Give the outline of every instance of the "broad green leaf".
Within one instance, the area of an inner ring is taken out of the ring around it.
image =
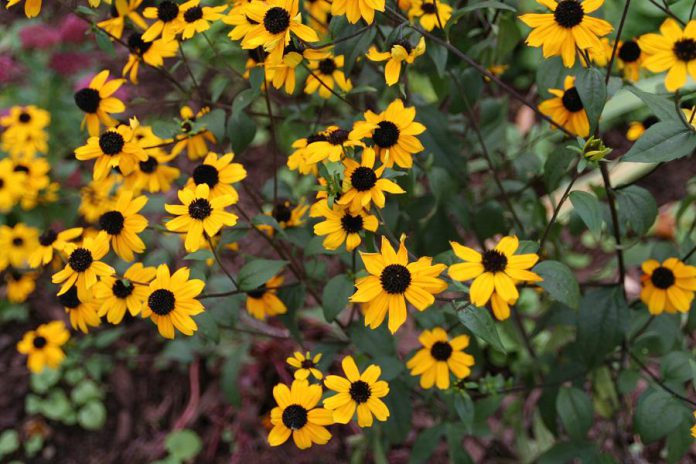
[[[322,300],[325,319],[330,322],[333,321],[348,304],[348,298],[354,293],[354,282],[343,273],[332,278],[324,287]]]
[[[246,352],[245,347],[240,347],[232,352],[223,365],[220,379],[222,392],[229,403],[235,406],[239,406],[241,402],[241,395],[239,387],[238,375],[242,364],[242,359]]]
[[[226,133],[226,114],[224,110],[217,108],[202,116],[197,122],[213,133],[213,134],[220,143],[225,137]]]
[[[590,193],[581,191],[574,191],[570,193],[569,198],[575,210],[586,225],[592,234],[596,237],[600,236],[603,222],[601,206],[596,196]]]
[[[592,366],[602,362],[605,355],[611,351],[620,343],[627,328],[627,324],[630,317],[630,311],[620,286],[608,288],[602,288],[589,291],[582,300],[578,314],[578,326],[577,341],[579,355],[588,365]]]
[[[19,436],[18,432],[12,429],[4,430],[0,435],[0,458],[4,456],[12,453],[19,448]]]
[[[488,309],[486,308],[480,308],[470,305],[456,311],[460,322],[476,336],[484,340],[490,344],[496,349],[504,353],[505,351],[497,331],[496,325]]]
[[[243,152],[253,141],[256,134],[256,124],[254,120],[243,112],[234,113],[229,117],[227,125],[227,135],[230,141],[233,151],[238,154]]]
[[[618,212],[619,221],[623,224],[627,225],[636,233],[642,235],[648,231],[655,221],[658,213],[657,203],[652,194],[644,188],[633,185],[626,188],[622,189],[616,191],[616,201]]]
[[[656,117],[661,121],[682,121],[681,117],[677,111],[675,103],[669,99],[663,96],[657,95],[643,91],[634,86],[628,86],[628,90],[642,100],[646,104],[653,114]]]
[[[605,83],[605,73],[599,69],[594,67],[583,69],[583,70],[577,74],[575,85],[588,117],[590,124],[590,133],[594,132],[607,99],[607,91]]]
[[[564,264],[557,261],[549,260],[541,262],[534,267],[533,271],[540,275],[544,279],[537,284],[546,290],[553,299],[562,303],[574,309],[578,308],[580,301],[580,289],[577,280],[571,270]]]
[[[210,250],[206,249],[201,249],[194,252],[188,254],[182,259],[193,261],[205,261],[209,259],[214,259],[214,255]]]
[[[696,147],[696,133],[686,127],[684,122],[680,121],[669,120],[656,123],[647,129],[643,135],[638,139],[627,153],[623,156],[622,161],[657,163],[669,161],[691,154]]]
[[[559,417],[566,431],[571,438],[576,441],[580,441],[584,439],[589,429],[593,423],[593,407],[592,402],[588,395],[583,391],[573,387],[564,387],[559,390],[556,402],[556,406]]]
[[[92,400],[83,406],[77,413],[77,420],[80,426],[88,430],[98,430],[105,424],[107,412],[104,404],[98,400]]]
[[[434,64],[438,75],[441,77],[445,75],[448,56],[448,51],[444,46],[438,45],[432,42],[431,41],[426,49],[426,54],[430,57]]]
[[[658,440],[669,434],[673,430],[680,425],[680,421],[675,419],[681,416],[684,407],[679,400],[662,390],[654,390],[646,393],[639,398],[634,418],[634,429],[640,436],[644,443],[650,443]]]
[[[455,397],[454,404],[455,410],[461,421],[460,427],[465,431],[469,433],[472,431],[475,414],[475,405],[469,396],[463,393],[458,395]]]
[[[389,383],[390,391],[384,400],[390,412],[389,420],[382,426],[386,436],[392,444],[402,443],[408,436],[412,429],[412,408],[411,389],[399,379]]]
[[[181,461],[186,461],[195,457],[199,454],[202,448],[202,441],[196,432],[188,429],[181,429],[172,432],[166,437],[165,444],[166,450],[174,457]]]
[[[256,289],[266,283],[269,279],[278,274],[283,267],[287,264],[287,261],[281,260],[276,260],[256,259],[243,266],[238,275],[238,283],[240,290],[247,291]]]
[[[409,461],[409,464],[417,464],[429,462],[430,457],[437,447],[445,431],[445,428],[443,424],[438,424],[436,426],[424,429],[418,436],[411,450]]]

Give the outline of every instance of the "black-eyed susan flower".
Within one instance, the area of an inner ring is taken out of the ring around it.
[[[606,21],[588,15],[603,6],[604,0],[559,0],[537,0],[538,3],[550,9],[552,13],[520,15],[519,19],[533,29],[525,41],[528,45],[534,47],[542,47],[544,58],[555,56],[561,56],[565,67],[572,67],[575,62],[577,49],[584,50],[602,47],[598,37],[606,36],[613,30],[612,25]]]
[[[10,159],[6,158],[0,160],[0,212],[6,213],[12,209],[20,200],[23,193],[23,187],[26,180],[26,173],[14,170],[14,165]]]
[[[49,112],[34,105],[16,106],[11,107],[7,115],[0,117],[0,124],[5,130],[5,132],[14,132],[18,134],[22,140],[28,134],[32,134],[36,132],[45,130],[50,123],[51,117]]]
[[[166,228],[171,231],[178,232],[186,232],[185,249],[189,252],[197,251],[205,241],[204,232],[209,237],[216,235],[223,226],[235,226],[238,216],[224,210],[233,203],[233,197],[229,195],[224,195],[214,198],[210,197],[210,189],[205,182],[196,186],[195,191],[186,188],[179,190],[178,197],[182,204],[178,205],[165,204],[166,211],[178,217],[166,222]]]
[[[164,337],[170,339],[174,338],[176,329],[186,335],[192,335],[198,328],[192,317],[204,311],[204,307],[196,298],[202,291],[205,285],[204,281],[197,279],[190,279],[190,270],[184,266],[171,275],[168,266],[163,264],[157,267],[156,277],[149,285],[145,302],[142,308],[142,316],[151,318],[158,328],[159,333]]]
[[[575,86],[575,76],[566,76],[564,82],[564,89],[549,89],[549,92],[555,96],[544,101],[538,106],[540,111],[551,118],[556,123],[576,135],[583,137],[589,136],[590,127],[589,120],[582,101],[578,92]]]
[[[385,0],[332,0],[331,5],[331,16],[346,16],[347,20],[352,24],[356,23],[362,18],[368,24],[372,24],[375,16],[375,11],[385,12]]]
[[[440,0],[435,1],[431,0],[414,0],[411,3],[408,13],[409,18],[413,21],[417,21],[426,31],[431,31],[435,28],[444,28],[452,14],[452,7]]]
[[[176,2],[169,0],[163,0],[155,7],[148,7],[143,10],[143,17],[150,19],[156,19],[156,21],[147,27],[141,38],[144,41],[151,42],[160,36],[165,39],[172,39],[183,29],[183,19],[179,14],[179,6]]]
[[[70,334],[62,321],[53,321],[49,323],[40,325],[36,330],[26,332],[21,340],[17,345],[18,352],[28,356],[27,365],[32,372],[37,373],[42,371],[46,367],[53,369],[58,368],[66,356],[61,347],[70,339]]]
[[[634,82],[638,80],[640,76],[640,68],[643,67],[643,63],[645,56],[637,40],[628,40],[619,42],[617,53],[617,66],[622,72],[625,78],[629,81]]]
[[[309,61],[309,66],[310,74],[307,78],[304,91],[307,94],[319,93],[320,97],[325,98],[330,98],[336,85],[344,92],[349,92],[352,88],[352,83],[345,75],[343,71],[344,59],[343,55],[333,56],[329,51],[309,50],[305,53]]]
[[[111,18],[98,22],[97,26],[105,31],[112,36],[121,39],[125,25],[126,19],[128,19],[141,29],[146,29],[148,25],[138,11],[143,0],[113,0],[111,11]]]
[[[181,36],[184,41],[194,36],[195,34],[207,31],[210,27],[210,23],[218,20],[222,17],[223,13],[227,8],[227,5],[216,6],[212,7],[202,7],[199,0],[191,0],[179,6],[179,18],[182,20],[183,26],[181,30]]]
[[[435,385],[440,389],[448,389],[450,385],[450,372],[458,380],[468,377],[470,373],[470,369],[474,364],[474,358],[463,351],[469,344],[469,337],[465,335],[457,336],[450,340],[446,331],[439,327],[429,330],[424,330],[418,338],[423,348],[417,351],[413,357],[409,359],[406,365],[412,376],[420,376],[420,386],[425,389],[431,388]]]
[[[110,128],[99,136],[90,137],[85,145],[75,149],[75,157],[82,161],[96,159],[94,167],[94,180],[98,181],[106,178],[112,168],[118,167],[121,174],[128,175],[134,170],[137,162],[147,160],[147,155],[134,138],[134,131],[138,124],[137,120],[132,118],[129,125],[121,124],[114,128]]]
[[[282,59],[279,63],[273,63],[265,66],[266,72],[266,78],[270,81],[274,88],[279,89],[283,88],[285,92],[289,95],[293,94],[296,86],[296,76],[295,69],[304,61],[304,53],[309,51],[296,46],[292,40],[285,48]],[[324,0],[316,0],[317,2]]]
[[[38,16],[41,10],[42,0],[25,0],[24,10],[26,18],[30,18]],[[6,8],[10,9],[9,8],[19,3],[22,0],[9,0],[7,3]]]
[[[332,411],[335,423],[347,424],[357,412],[358,426],[363,427],[371,427],[375,418],[379,421],[386,421],[390,415],[389,410],[381,398],[385,397],[389,392],[389,386],[387,382],[379,379],[381,372],[380,366],[370,364],[361,374],[352,356],[345,356],[342,361],[342,366],[345,377],[334,375],[328,375],[324,382],[327,388],[333,391],[337,394],[327,398],[322,402],[326,408]]]
[[[293,356],[287,358],[286,361],[288,364],[296,369],[294,373],[294,378],[298,380],[307,380],[311,374],[316,380],[321,380],[323,376],[322,372],[316,367],[322,357],[322,353],[317,353],[313,357],[309,351],[304,354],[298,351],[293,353]]]
[[[157,270],[153,267],[145,267],[140,263],[135,263],[124,273],[123,278],[114,275],[102,277],[100,281],[94,286],[94,295],[99,303],[99,317],[106,316],[108,323],[119,324],[123,319],[127,309],[131,316],[136,316],[140,314],[144,303],[149,294],[148,291],[149,285],[155,276]]]
[[[348,158],[344,159],[343,163],[345,167],[343,185],[343,193],[336,203],[348,206],[352,212],[356,213],[364,209],[369,209],[371,203],[380,208],[384,207],[386,200],[384,192],[395,194],[405,193],[405,191],[394,182],[388,179],[382,178],[385,166],[374,169],[375,161],[375,151],[371,148],[367,147],[363,149],[361,162],[359,165],[355,160]]]
[[[301,15],[298,11],[298,2],[291,0],[272,0],[265,2],[254,0],[245,6],[245,14],[252,21],[257,23],[253,28],[249,29],[242,41],[242,48],[251,49],[261,46],[269,53],[269,63],[277,63],[282,60],[284,49],[291,39],[291,35],[295,35],[304,42],[315,42],[319,40],[316,32],[308,26],[303,24]]]
[[[111,176],[101,181],[92,181],[88,184],[80,189],[80,195],[81,201],[77,211],[89,222],[93,223],[98,220],[102,213],[107,211],[113,201],[111,196],[111,192],[116,181],[114,177]]]
[[[205,129],[194,131],[194,124],[198,118],[202,117],[210,111],[209,107],[204,107],[195,114],[189,106],[183,106],[180,111],[181,121],[181,134],[176,136],[176,143],[173,148],[171,154],[175,156],[185,149],[189,159],[194,160],[205,156],[208,152],[208,147],[206,141],[216,144],[216,139],[212,132]]]
[[[147,218],[137,213],[147,204],[147,197],[143,195],[133,198],[133,191],[122,191],[119,195],[113,208],[103,213],[99,218],[98,222],[99,230],[105,231],[108,235],[112,247],[117,255],[126,261],[133,261],[135,253],[142,253],[145,249],[145,245],[138,235],[148,226]]]
[[[178,42],[174,39],[168,36],[150,42],[143,40],[141,33],[133,32],[128,37],[127,44],[130,52],[129,57],[122,71],[123,76],[128,75],[131,82],[137,85],[139,67],[140,63],[144,63],[152,67],[157,68],[162,67],[164,63],[164,58],[169,58],[176,55],[178,48]]]
[[[667,71],[665,86],[668,91],[673,92],[683,87],[687,80],[687,72],[691,77],[696,79],[696,20],[689,21],[683,31],[675,19],[667,18],[660,27],[660,34],[651,33],[641,36],[638,41],[639,46],[646,55],[642,65],[650,71],[656,73]]]
[[[387,85],[391,86],[398,82],[401,72],[402,64],[412,64],[417,57],[425,54],[425,41],[422,36],[415,48],[407,38],[402,38],[395,41],[391,46],[389,51],[379,52],[375,46],[371,47],[366,55],[369,60],[379,62],[386,61],[385,70],[385,80]]]
[[[6,296],[7,300],[13,303],[21,303],[27,300],[27,299],[36,288],[36,279],[38,278],[38,274],[34,272],[28,272],[22,273],[13,269],[5,273],[6,291]]]
[[[20,204],[24,210],[30,210],[34,208],[39,201],[41,192],[50,186],[51,180],[49,176],[50,168],[50,163],[44,158],[31,155],[12,159],[14,172],[23,172],[25,176],[22,195],[20,199]]]
[[[296,150],[288,156],[287,165],[290,170],[298,171],[300,174],[318,176],[318,169],[316,163],[309,163],[307,149],[310,144],[322,141],[326,141],[326,135],[324,131],[311,134],[307,137],[298,139],[293,142],[292,147]]]
[[[165,164],[169,161],[170,156],[161,151],[157,153],[148,153],[146,161],[139,161],[134,170],[125,180],[125,188],[138,192],[142,190],[145,190],[151,193],[164,192],[168,191],[173,183],[180,175],[180,169]]]
[[[641,277],[642,288],[640,296],[642,301],[647,305],[650,313],[654,315],[659,315],[665,311],[669,313],[682,312],[689,312],[696,290],[696,266],[687,265],[677,258],[670,258],[661,263],[652,259],[645,261],[641,266],[644,273]]]
[[[35,268],[51,263],[55,255],[54,251],[63,251],[67,243],[78,238],[83,233],[83,228],[71,228],[57,233],[54,229],[50,228],[45,229],[38,237],[38,241],[39,245],[31,254],[28,261],[30,267]]]
[[[278,405],[271,410],[271,423],[273,427],[268,436],[268,443],[272,446],[278,446],[284,443],[292,436],[295,445],[300,449],[308,449],[314,444],[324,445],[331,439],[331,435],[325,426],[333,424],[332,413],[326,409],[316,407],[322,397],[322,387],[316,384],[310,385],[307,380],[294,380],[289,388],[283,384],[276,385],[273,390],[273,395]]]
[[[402,100],[398,99],[390,103],[386,110],[380,114],[376,114],[369,110],[364,114],[365,120],[356,122],[350,136],[354,141],[369,137],[373,143],[373,147],[386,167],[390,167],[394,165],[404,168],[411,168],[413,164],[413,155],[422,151],[424,147],[416,136],[427,130],[424,125],[414,121],[416,114],[416,107],[404,107]]]
[[[656,123],[659,122],[658,118],[653,115],[651,115],[640,121],[635,121],[630,123],[628,129],[626,133],[626,138],[630,141],[634,141],[638,139],[647,129]]]
[[[284,279],[281,275],[273,277],[261,286],[253,290],[246,292],[246,308],[248,313],[258,320],[264,320],[269,317],[287,313],[287,308],[283,301],[278,298],[277,293],[278,289],[283,285]]]
[[[317,163],[326,160],[333,162],[341,161],[345,156],[345,149],[348,147],[362,146],[362,142],[349,139],[350,132],[337,126],[329,126],[327,129],[321,132],[321,137],[310,137],[306,139],[307,143],[306,148],[306,163]]]
[[[68,315],[72,327],[88,334],[90,327],[98,327],[101,321],[98,315],[98,305],[94,300],[90,290],[89,292],[80,292],[74,284],[64,293],[59,295],[58,299]]]
[[[220,18],[222,22],[228,25],[234,26],[232,30],[227,34],[229,38],[234,41],[238,41],[244,38],[258,23],[247,16],[246,12],[247,6],[249,2],[245,0],[234,5],[227,14]],[[255,61],[260,62],[265,61],[265,55],[263,58]],[[259,48],[263,51],[262,47]]]
[[[538,282],[543,279],[534,272],[528,271],[538,262],[539,256],[534,253],[515,255],[519,245],[518,237],[512,236],[502,238],[494,248],[480,253],[473,249],[454,242],[450,242],[456,256],[465,262],[453,264],[449,268],[449,274],[451,278],[460,281],[474,280],[469,290],[471,303],[482,308],[491,298],[494,292],[505,302],[512,304],[520,296],[515,284],[522,282]],[[501,308],[494,304],[493,309],[494,314],[498,320],[506,320],[509,316],[509,308]]]
[[[0,270],[6,268],[8,263],[13,267],[18,268],[22,268],[26,266],[31,255],[38,247],[38,230],[23,223],[17,223],[13,227],[7,226],[0,226]]]
[[[423,257],[410,264],[403,236],[396,253],[386,237],[382,237],[381,249],[380,253],[371,253],[359,252],[369,276],[360,278],[356,282],[357,291],[350,297],[350,302],[367,304],[365,315],[365,325],[374,329],[381,325],[388,312],[389,316],[388,329],[394,334],[407,318],[406,300],[421,312],[434,303],[434,296],[447,288],[447,283],[438,277],[446,267],[444,264],[432,264],[432,258]]]
[[[63,269],[52,276],[52,282],[61,285],[58,295],[65,294],[75,283],[81,295],[87,295],[87,290],[91,288],[96,284],[98,277],[111,275],[115,272],[112,267],[100,261],[109,251],[109,239],[106,232],[100,231],[95,238],[85,238],[82,244],[78,245],[71,242],[65,244],[63,251],[67,256],[67,263]]]
[[[301,226],[305,222],[304,217],[309,207],[309,206],[305,204],[303,199],[299,204],[294,205],[288,200],[278,201],[273,207],[271,211],[265,212],[265,215],[273,217],[282,229],[293,228]],[[272,226],[265,224],[261,224],[256,227],[271,236],[274,234],[274,229]]]
[[[100,132],[100,123],[106,127],[111,127],[116,125],[118,122],[109,115],[114,114],[118,114],[126,110],[124,103],[119,99],[113,96],[125,81],[122,79],[116,79],[108,80],[109,76],[109,70],[103,70],[92,79],[87,87],[82,89],[75,93],[74,98],[76,104],[85,114],[83,121],[83,128],[86,124],[90,136],[98,136]]]
[[[361,232],[365,231],[376,232],[378,225],[378,221],[376,217],[362,210],[356,213],[352,213],[348,207],[338,205],[334,204],[332,208],[328,208],[327,202],[322,201],[321,215],[325,220],[314,225],[314,233],[319,236],[326,236],[323,245],[327,250],[335,250],[345,243],[347,251],[352,251],[360,245],[361,241]]]
[[[242,164],[233,162],[235,154],[230,152],[220,156],[210,151],[206,156],[202,163],[195,167],[189,180],[186,187],[194,191],[197,185],[206,184],[210,190],[210,200],[222,196],[228,196],[232,197],[232,205],[238,202],[239,196],[237,191],[232,184],[237,183],[246,178],[247,173]]]

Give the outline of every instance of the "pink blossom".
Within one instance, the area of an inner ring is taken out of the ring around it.
[[[23,48],[47,49],[52,47],[60,41],[60,33],[55,29],[43,24],[36,24],[24,27],[19,32],[20,38]]]
[[[7,83],[11,81],[16,78],[19,74],[21,70],[19,64],[15,62],[11,56],[5,55],[0,55],[0,83]]]
[[[57,52],[51,56],[49,67],[64,76],[70,76],[82,70],[91,66],[92,58],[89,53],[71,52]]]
[[[86,39],[86,34],[88,27],[86,23],[73,14],[72,14],[65,17],[59,27],[60,38],[63,43],[69,43],[78,44],[84,42]]]

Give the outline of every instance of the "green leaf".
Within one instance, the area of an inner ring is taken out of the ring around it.
[[[518,11],[512,6],[504,3],[500,1],[489,0],[481,1],[473,5],[467,6],[456,11],[465,13],[479,9],[488,8],[499,9],[511,11]]]
[[[18,432],[12,429],[4,430],[0,435],[0,458],[4,456],[12,453],[19,448],[19,436]]]
[[[176,458],[180,461],[186,461],[195,457],[199,454],[202,448],[202,441],[196,432],[188,429],[182,429],[171,432],[165,440],[165,447],[172,457]]]
[[[454,402],[455,410],[461,421],[460,427],[467,433],[471,433],[475,415],[475,406],[470,397],[466,394],[463,393],[456,396]]]
[[[232,405],[237,406],[241,405],[241,394],[239,388],[238,376],[242,363],[243,357],[246,353],[246,349],[238,348],[232,352],[225,362],[222,369],[220,380],[223,393],[225,397]]]
[[[92,29],[94,33],[97,46],[103,51],[112,57],[116,56],[115,52],[115,48],[113,43],[108,35],[101,29],[95,26]]]
[[[103,398],[103,392],[95,382],[89,379],[85,379],[76,386],[71,392],[71,400],[76,405],[83,405],[92,400],[97,400]]]
[[[418,436],[412,448],[409,460],[409,464],[418,464],[428,462],[430,457],[437,447],[445,431],[444,424],[439,424],[437,425],[423,430]]]
[[[680,421],[674,419],[681,416],[683,408],[680,402],[669,394],[661,390],[655,390],[642,395],[638,402],[634,418],[634,429],[640,436],[644,443],[650,443],[658,440],[667,435],[680,425]]]
[[[226,133],[226,112],[219,108],[217,108],[202,116],[197,122],[213,133],[213,134],[220,143],[225,137]]]
[[[645,92],[634,86],[629,86],[628,90],[638,97],[646,104],[653,114],[656,117],[661,121],[682,121],[681,117],[678,113],[674,102],[665,97]]]
[[[657,163],[669,161],[685,156],[693,152],[696,147],[696,134],[681,121],[670,120],[659,122],[649,127],[642,136],[638,139],[627,153],[623,156],[622,161]]]
[[[578,325],[577,342],[579,355],[590,366],[596,365],[602,362],[604,355],[610,352],[620,343],[627,328],[627,323],[630,317],[630,312],[620,287],[616,287],[596,289],[588,292],[582,300],[578,314]]]
[[[228,120],[227,127],[227,135],[230,141],[233,151],[238,154],[243,152],[253,141],[256,134],[256,124],[254,119],[245,114],[241,112],[237,113],[233,113]]]
[[[448,58],[448,53],[447,49],[443,46],[437,45],[434,43],[432,41],[426,49],[426,54],[430,57],[434,64],[437,72],[438,76],[443,77],[446,71],[447,60]]]
[[[266,283],[269,279],[278,274],[283,267],[287,264],[287,261],[281,260],[273,260],[257,259],[246,264],[239,272],[237,281],[239,285],[240,290],[245,291],[256,289]]]
[[[104,404],[98,400],[92,400],[83,406],[77,413],[77,420],[80,426],[88,430],[97,430],[103,427],[105,423],[107,414]]]
[[[600,236],[603,222],[601,206],[596,196],[588,192],[574,191],[570,193],[569,198],[575,210],[586,225],[592,234],[596,237]]]
[[[583,440],[593,423],[593,407],[592,402],[588,395],[583,391],[573,387],[563,387],[559,391],[556,401],[556,406],[559,417],[566,431],[571,438],[576,441]]]
[[[390,389],[389,394],[383,399],[390,412],[390,416],[388,420],[384,425],[384,431],[386,436],[392,444],[402,443],[408,436],[412,429],[412,412],[413,414],[411,395],[411,389],[400,380],[395,380],[389,384]]]
[[[545,289],[554,300],[560,302],[573,309],[577,309],[580,302],[580,290],[579,285],[572,271],[564,264],[557,261],[547,260],[536,265],[532,270],[545,279],[537,284]]]
[[[575,84],[579,95],[582,102],[590,123],[590,133],[593,133],[596,128],[607,98],[607,92],[604,73],[595,67],[591,67],[584,69],[578,73]]]
[[[355,288],[354,283],[346,274],[341,274],[334,277],[328,282],[324,288],[322,300],[325,319],[329,322],[333,321],[348,304],[348,299],[353,293]]]
[[[622,189],[616,191],[616,201],[618,212],[619,221],[623,224],[627,224],[637,234],[642,235],[648,231],[655,221],[658,213],[657,203],[652,194],[644,188],[633,185],[626,188]]]
[[[499,337],[495,323],[487,308],[478,308],[471,305],[457,310],[458,317],[461,323],[474,334],[490,344],[496,349],[504,353],[505,350]]]
[[[214,257],[213,253],[207,249],[201,249],[194,252],[188,254],[183,258],[184,260],[199,261],[205,261],[209,259],[213,259]]]
[[[41,393],[45,393],[60,380],[60,369],[55,369],[45,368],[41,372],[31,375],[30,382],[31,388],[34,392]]]

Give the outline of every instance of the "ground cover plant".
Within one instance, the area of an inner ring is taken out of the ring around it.
[[[420,463],[623,463],[694,462],[696,235],[696,1],[688,0],[238,0],[53,0],[8,0],[0,15],[0,461],[40,463],[333,462]]]

